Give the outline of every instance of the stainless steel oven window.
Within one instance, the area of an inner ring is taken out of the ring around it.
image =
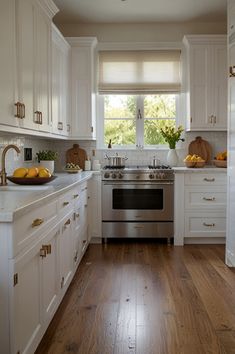
[[[114,188],[112,191],[113,194],[112,199],[112,208],[122,210],[163,210],[163,189],[124,189]]]

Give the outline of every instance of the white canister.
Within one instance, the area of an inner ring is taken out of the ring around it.
[[[91,169],[91,161],[90,160],[86,160],[85,163],[85,171],[90,171]]]
[[[95,163],[97,164],[93,164],[93,171],[100,171],[101,169],[101,164],[99,163]]]

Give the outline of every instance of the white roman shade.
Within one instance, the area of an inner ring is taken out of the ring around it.
[[[121,93],[126,94],[130,93],[134,94],[159,93],[176,93],[180,91],[180,50],[161,50],[149,51],[99,51],[99,69],[98,90],[100,94],[114,94]]]

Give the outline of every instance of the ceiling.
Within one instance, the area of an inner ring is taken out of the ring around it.
[[[226,21],[226,0],[65,0],[54,0],[60,11],[55,18],[55,23],[135,23],[158,22],[222,22]]]

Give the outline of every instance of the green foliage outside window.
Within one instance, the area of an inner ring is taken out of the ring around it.
[[[106,146],[111,138],[113,145],[135,145],[136,135],[136,123],[137,109],[136,96],[124,95],[104,96],[104,110],[105,114],[104,129],[104,142]],[[167,127],[175,127],[175,118],[176,114],[175,99],[175,95],[149,95],[144,97],[143,106],[144,104],[144,130],[142,133],[144,136],[144,145],[154,145],[165,144],[165,141],[161,133],[161,129]]]

